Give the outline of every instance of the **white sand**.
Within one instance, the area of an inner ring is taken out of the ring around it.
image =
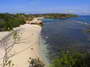
[[[40,60],[44,61],[43,60],[40,55],[39,41],[40,39],[39,40],[40,37],[41,27],[37,25],[34,25],[27,24],[20,26],[21,30],[20,32],[19,30],[20,41],[17,41],[20,43],[15,44],[13,48],[10,52],[10,54],[16,54],[14,56],[9,59],[13,61],[11,62],[15,65],[12,67],[29,67],[29,65],[28,61],[29,57],[36,58],[38,58],[39,56]]]
[[[2,46],[1,40],[6,36],[9,34],[10,34],[10,32],[2,31],[4,32],[0,32],[0,64],[2,61],[2,59],[5,53],[4,54],[4,50]]]
[[[0,40],[10,33],[11,32],[0,32]]]

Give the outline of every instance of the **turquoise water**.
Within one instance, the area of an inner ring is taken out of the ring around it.
[[[42,37],[45,41],[44,45],[48,46],[47,47],[48,52],[49,51],[48,53],[49,57],[48,57],[50,60],[54,58],[55,57],[59,57],[57,56],[61,53],[59,52],[64,49],[65,50],[69,49],[70,48],[77,49],[79,51],[81,50],[86,51],[90,51],[90,32],[88,32],[86,31],[90,29],[90,16],[81,16],[79,17],[70,18],[62,19],[46,19],[42,20],[44,21],[44,24],[42,32]]]

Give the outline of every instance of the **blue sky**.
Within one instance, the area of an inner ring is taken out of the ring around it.
[[[0,0],[0,11],[1,13],[5,12],[14,13],[68,13],[83,14],[89,14],[90,16],[90,0]]]

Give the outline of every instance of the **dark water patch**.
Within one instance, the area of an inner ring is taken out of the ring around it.
[[[78,51],[82,50],[85,51],[89,51],[90,49],[90,33],[86,32],[86,30],[90,28],[90,26],[85,24],[80,24],[85,22],[82,21],[72,20],[71,21],[66,19],[64,20],[60,20],[62,21],[55,22],[55,18],[54,21],[50,22],[46,22],[43,27],[42,34],[42,36],[46,41],[47,48],[49,51],[48,55],[49,53],[50,57],[49,58],[51,59],[58,56],[59,55],[61,50],[72,49],[77,49]]]

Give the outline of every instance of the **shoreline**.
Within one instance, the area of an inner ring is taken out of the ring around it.
[[[41,35],[40,40],[40,52],[41,56],[44,60],[44,62],[46,65],[46,67],[48,67],[50,63],[49,60],[48,55],[48,51],[46,43],[45,45],[46,42],[42,37]]]
[[[13,67],[29,67],[29,62],[28,64],[29,57],[34,58],[38,58],[45,64],[44,62],[47,62],[43,60],[45,59],[41,56],[40,52],[41,54],[40,46],[40,41],[39,43],[40,39],[41,34],[40,36],[41,30],[42,30],[40,26],[36,25],[25,24],[21,26],[20,25],[20,29],[21,29],[18,33],[20,37],[20,39],[19,43],[15,44],[13,48],[12,46],[12,49],[9,54],[14,54],[14,56],[10,57],[9,60],[11,60],[14,65]]]

